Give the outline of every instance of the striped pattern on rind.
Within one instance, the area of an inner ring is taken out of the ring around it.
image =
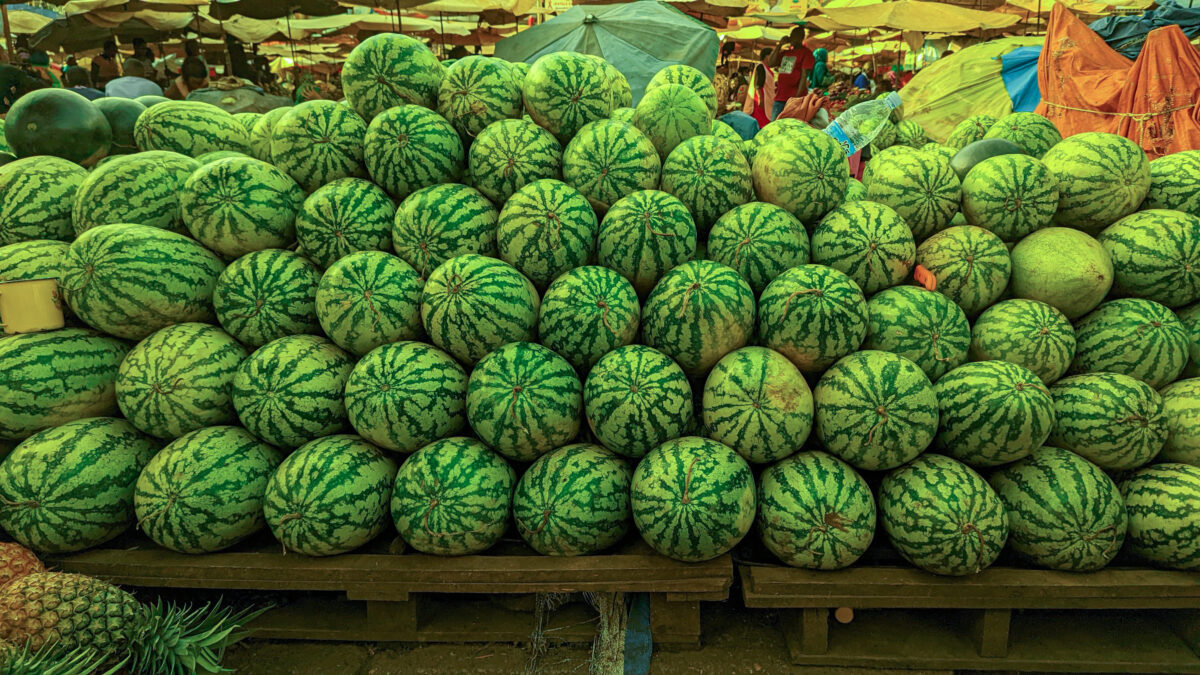
[[[1007,247],[995,234],[982,228],[967,225],[951,227],[926,239],[916,250],[916,263],[934,275],[936,282],[935,290],[949,298],[962,309],[967,316],[974,316],[991,305],[1005,293],[1011,274],[1012,265]]]
[[[749,284],[757,298],[769,283],[786,270],[809,262],[810,252],[809,236],[802,223],[783,208],[763,202],[750,202],[731,209],[719,217],[708,234],[707,253],[709,259],[725,264],[737,270]]]
[[[632,90],[627,79],[623,73],[601,56],[595,55],[588,55],[600,65],[604,73],[609,93],[610,107],[614,109],[620,107],[633,105]]]
[[[795,567],[825,570],[841,569],[852,564],[864,554],[875,536],[876,508],[870,486],[846,463],[824,452],[802,452],[769,467],[760,475],[757,522],[763,544],[785,564]]]
[[[520,85],[509,65],[501,59],[477,55],[472,55],[460,59],[445,70],[438,91],[438,112],[452,124],[463,139],[468,141],[477,136],[491,123],[508,118],[519,117],[522,110],[522,97]]]
[[[1075,332],[1069,320],[1054,307],[1034,300],[1010,299],[997,303],[983,312],[973,324],[969,358],[973,361],[1004,360],[1030,369],[1047,385],[1052,384],[1066,373],[1074,357],[1076,346]]]
[[[463,364],[473,365],[493,350],[509,342],[534,339],[536,333],[540,299],[532,283],[515,269],[501,261],[474,254],[453,257],[432,272],[423,290],[421,313],[423,325],[432,342],[454,356]]]
[[[189,232],[209,249],[225,257],[235,257],[266,248],[284,248],[295,241],[295,216],[304,200],[304,192],[287,174],[271,165],[248,157],[219,160],[198,168],[184,184],[180,196],[180,207]]]
[[[946,145],[957,151],[974,142],[983,139],[989,130],[997,121],[995,117],[988,115],[972,115],[959,122],[952,131],[946,141]]]
[[[88,174],[87,170],[72,162],[57,157],[36,156],[16,160],[0,167],[0,246],[32,240],[47,239],[69,241],[74,238],[71,211],[77,191]]]
[[[356,355],[362,355],[385,343],[416,339],[421,336],[420,303],[423,284],[417,272],[401,259],[381,251],[362,251],[349,254],[335,263],[323,274],[317,287],[314,306],[322,330],[337,345]]]
[[[755,512],[755,483],[750,467],[738,454],[716,441],[695,437],[687,437],[667,442],[651,451],[636,467],[631,487],[631,502],[634,521],[644,540],[661,555],[687,562],[699,562],[715,558],[730,550],[747,534],[753,523]]]
[[[679,198],[689,210],[700,231],[707,232],[715,221],[730,209],[754,199],[752,174],[750,167],[736,145],[712,135],[698,135],[680,142],[666,159],[662,166],[661,189]]]
[[[674,64],[664,67],[654,74],[645,87],[646,93],[662,86],[670,84],[681,85],[693,91],[705,105],[711,118],[716,114],[718,105],[715,87],[708,77],[696,68],[686,64]]]
[[[898,213],[910,227],[916,240],[920,242],[946,227],[960,208],[961,188],[958,177],[942,158],[923,152],[897,152],[873,158],[871,172],[864,176],[868,199],[888,205]]]
[[[1053,400],[1056,423],[1048,444],[1073,451],[1106,470],[1132,469],[1147,463],[1163,449],[1168,433],[1161,396],[1146,384],[1126,375],[1110,373],[1092,373],[1068,377],[1058,381],[1050,389]]]
[[[924,128],[918,123],[912,120],[902,120],[896,125],[897,131],[897,141],[902,144],[917,149],[921,149],[929,143],[930,139]]]
[[[274,126],[279,119],[289,111],[290,107],[286,106],[273,109],[263,114],[255,123],[250,132],[249,154],[258,160],[270,163],[272,162],[272,156],[270,144]]]
[[[1200,377],[1200,303],[1196,304],[1176,311],[1177,316],[1188,331],[1189,337],[1189,361],[1182,376],[1189,377]]]
[[[1053,227],[1037,231],[1021,240],[1012,250],[1010,256],[1013,267],[1010,288],[1014,296],[1044,302],[1053,306],[1073,321],[1095,308],[1108,294],[1114,279],[1114,270],[1110,256],[1100,243],[1083,231],[1062,227]]]
[[[348,552],[370,541],[386,529],[388,520],[388,506],[397,470],[395,461],[377,448],[352,435],[335,435],[315,440],[288,456],[278,468],[267,485],[263,508],[265,519],[276,539],[281,542],[285,550],[311,556],[327,556]]]
[[[808,385],[797,368],[785,356],[764,347],[745,347],[730,353],[720,360],[708,375],[703,390],[702,405],[704,426],[708,436],[735,450],[750,463],[768,463],[787,457],[800,449],[811,432],[813,421],[813,397]]]
[[[175,152],[191,157],[196,157],[212,151],[228,150],[246,153],[249,149],[250,138],[249,133],[231,114],[214,105],[196,101],[170,101],[149,107],[137,117],[134,127],[134,139],[139,150],[144,152],[158,150]]]
[[[363,140],[365,166],[372,180],[397,200],[402,200],[415,191],[429,186],[458,180],[465,155],[462,141],[452,126],[433,111],[414,105],[405,105],[387,110],[373,119]]]
[[[471,145],[468,155],[469,176],[473,185],[494,203],[502,204],[514,193],[529,183],[542,179],[557,179],[560,175],[562,160],[562,147],[552,134],[533,123],[522,119],[507,119],[494,122],[482,130]]]
[[[1172,307],[1179,307],[1200,300],[1200,217],[1178,211],[1151,209],[1128,215],[1104,230],[1096,237],[1111,258],[1115,275],[1113,293],[1148,299]]]
[[[1094,234],[1137,209],[1147,195],[1150,184],[1149,162],[1143,149],[1131,140],[1114,134],[1089,132],[1072,135],[1052,148],[1041,158],[1057,185],[1060,197],[1055,223],[1060,226],[1076,228]]]
[[[1013,112],[997,120],[989,129],[983,138],[998,138],[1008,140],[1021,147],[1029,156],[1039,158],[1064,138],[1053,122],[1039,114],[1031,112]]]
[[[649,138],[654,145],[661,159],[665,162],[674,149],[682,142],[695,136],[707,134],[711,131],[712,114],[701,98],[687,86],[675,84],[665,84],[653,89],[648,88],[635,108],[633,125]]]
[[[153,151],[112,158],[90,172],[80,185],[75,194],[71,218],[76,235],[96,227],[117,223],[135,223],[180,233],[186,232],[182,218],[180,195],[183,185],[199,165],[195,160],[175,152]]]
[[[643,345],[629,345],[612,351],[597,362],[588,375],[584,390],[585,410],[589,426],[599,442],[614,452],[635,459],[640,459],[654,448],[685,433],[693,420],[693,403],[691,386],[683,370],[665,354]]]
[[[812,258],[814,263],[826,265],[845,273],[868,295],[903,282],[912,270],[917,249],[911,231],[899,214],[886,205],[869,201],[857,201],[843,204],[823,217],[812,233]]]
[[[313,100],[300,103],[277,121],[272,130],[271,151],[274,164],[287,173],[306,191],[311,193],[321,186],[340,178],[365,176],[364,147],[367,125],[357,114],[346,106],[328,100]]]
[[[939,406],[939,428],[934,444],[938,451],[976,468],[992,467],[1021,459],[1043,445],[1053,430],[1055,421],[1053,401],[1050,394],[1036,374],[1024,367],[1003,361],[984,361],[965,364],[949,372],[936,382],[935,389]]]
[[[284,336],[300,334],[316,334],[320,332],[315,306],[315,297],[321,273],[313,263],[290,250],[268,249],[247,254],[234,261],[220,274],[213,297],[213,304],[218,319],[224,329],[248,347],[257,347]]]
[[[888,351],[898,354],[916,363],[932,381],[966,361],[971,337],[969,324],[963,311],[946,296],[914,286],[899,286],[876,294],[867,302],[868,322],[864,348]]]
[[[607,117],[611,109],[610,91],[604,70],[586,55],[573,52],[554,52],[542,56],[534,62],[521,84],[522,97],[526,110],[535,123],[551,132],[562,143],[566,143],[587,123]]]
[[[406,460],[398,473],[391,503],[391,512],[396,528],[405,542],[421,553],[449,556],[481,553],[496,543],[508,528],[513,494],[517,480],[515,472],[501,456],[477,440],[458,437],[439,441],[424,447]]]
[[[1163,209],[1178,210],[1200,218],[1200,150],[1189,150],[1164,156],[1150,162],[1150,188],[1141,206],[1142,209]]]
[[[1157,389],[1173,381],[1181,375],[1188,361],[1189,336],[1187,330],[1172,311],[1153,301],[1137,299],[1121,299],[1104,303],[1079,321],[1076,325],[1077,349],[1071,369],[1073,373],[1107,372],[1127,375],[1143,381]]]
[[[653,143],[631,123],[614,120],[601,120],[585,125],[565,147],[562,158],[562,172],[564,181],[581,192],[593,204],[599,215],[622,199],[640,190],[653,190],[659,186],[661,162]]]
[[[56,279],[61,275],[62,263],[70,245],[66,241],[36,239],[0,246],[0,282],[39,279]]]
[[[369,120],[391,108],[407,104],[415,104],[429,109],[435,106],[439,85],[444,73],[443,67],[431,50],[419,39],[397,33],[380,33],[363,40],[352,50],[343,67],[342,82],[346,97],[353,109],[363,118]]]
[[[597,260],[602,265],[614,269],[631,282],[641,297],[645,297],[669,270],[692,259],[697,248],[697,232],[695,224],[685,205],[675,197],[657,190],[645,190],[635,192],[617,201],[603,218],[599,229]]]
[[[784,354],[803,372],[821,372],[841,358],[857,350],[866,336],[868,318],[866,301],[859,287],[844,273],[822,265],[800,265],[783,272],[764,289],[759,300],[758,311],[758,333],[762,344]]]
[[[1200,377],[1177,381],[1160,390],[1164,406],[1163,410],[1168,432],[1167,441],[1158,458],[1164,461],[1182,463],[1200,467]]]
[[[1162,463],[1138,471],[1120,484],[1129,517],[1128,542],[1133,553],[1159,567],[1184,570],[1200,570],[1200,468],[1179,463]]]
[[[1050,225],[1059,204],[1057,184],[1044,164],[1031,156],[1013,154],[991,157],[976,164],[962,181],[962,213],[970,224],[989,230],[1005,241],[1014,242],[1035,231]]]
[[[541,291],[561,274],[584,264],[594,258],[599,227],[595,213],[583,195],[573,188],[558,180],[544,179],[529,183],[513,194],[504,205],[496,224],[496,243],[499,257],[526,275]]]
[[[296,214],[295,221],[296,235],[306,256],[319,266],[327,268],[346,255],[361,251],[386,251],[392,249],[392,230],[396,207],[383,190],[366,180],[355,178],[342,178],[323,186],[304,199]]]
[[[609,268],[597,266],[583,266],[567,271],[553,282],[546,291],[542,300],[539,319],[539,338],[542,344],[563,356],[583,375],[602,357],[615,349],[632,343],[637,335],[640,321],[641,309],[636,292],[628,280]]]
[[[427,187],[415,192],[402,202],[395,216],[392,232],[392,243],[397,255],[410,264],[424,278],[448,260],[457,256],[473,253],[488,256],[496,255],[496,232],[499,215],[496,209],[479,191],[461,184],[450,183]]]
[[[845,196],[849,175],[845,154],[838,142],[825,134],[799,132],[792,134],[783,134],[768,144],[760,145],[753,162],[754,187],[759,200],[775,204],[786,209],[807,225],[815,222],[840,205]]]

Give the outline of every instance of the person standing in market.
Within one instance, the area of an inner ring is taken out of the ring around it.
[[[110,39],[104,42],[101,53],[93,57],[91,65],[91,85],[101,90],[111,81],[121,76],[121,71],[116,59],[117,53],[117,47],[115,41]]]
[[[773,107],[770,116],[773,120],[783,109],[789,99],[806,95],[808,90],[808,74],[814,67],[814,53],[804,45],[807,30],[802,26],[796,26],[791,32],[788,37],[781,41],[769,59],[768,65],[776,71],[775,92]]]
[[[753,69],[742,111],[755,119],[760,129],[770,122],[771,107],[775,98],[776,88],[775,84],[776,80],[775,73],[768,65],[772,50],[763,50],[760,56],[760,62]]]

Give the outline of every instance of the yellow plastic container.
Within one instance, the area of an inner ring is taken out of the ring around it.
[[[59,329],[65,325],[61,299],[56,278],[0,282],[0,328],[6,334],[32,333]]]

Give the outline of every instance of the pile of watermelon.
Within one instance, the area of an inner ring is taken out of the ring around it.
[[[135,526],[162,547],[190,554],[223,550],[267,527],[288,552],[321,557],[351,551],[388,532],[422,553],[480,554],[508,535],[547,555],[598,554],[636,531],[656,552],[684,562],[716,558],[753,535],[785,565],[834,570],[855,563],[879,535],[915,566],[941,575],[975,574],[1008,548],[1032,565],[1061,570],[1097,570],[1125,549],[1154,566],[1200,569],[1200,152],[1149,160],[1133,142],[1096,132],[1066,138],[1038,115],[967,119],[943,145],[911,121],[886,122],[862,182],[851,178],[841,146],[803,121],[777,121],[745,143],[714,118],[714,86],[695,68],[666,66],[634,106],[624,76],[601,58],[560,51],[525,66],[474,55],[445,66],[418,40],[388,33],[361,42],[344,66],[345,102],[314,101],[260,115],[231,116],[206,103],[166,102],[121,117],[60,91],[15,105],[4,129],[17,158],[0,168],[0,281],[57,278],[69,327],[0,341],[0,528],[43,554],[97,547]],[[50,116],[53,132],[23,124],[22,103]]]

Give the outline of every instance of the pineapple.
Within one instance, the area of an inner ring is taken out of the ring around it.
[[[30,550],[14,543],[0,542],[0,590],[14,580],[32,573],[45,571],[45,567]]]
[[[106,657],[97,654],[91,650],[79,649],[66,652],[53,648],[45,647],[36,651],[27,647],[20,650],[8,643],[0,642],[0,675],[96,675],[102,672],[106,675],[114,675],[124,666],[124,661],[111,666],[108,670],[101,671]]]

